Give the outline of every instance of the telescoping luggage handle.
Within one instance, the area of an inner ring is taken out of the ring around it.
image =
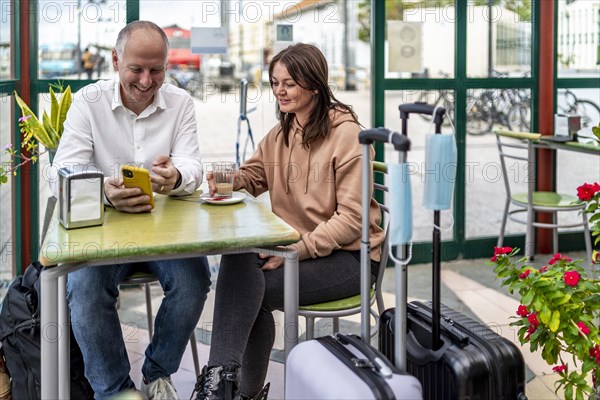
[[[432,239],[432,327],[431,348],[437,350],[441,345],[441,329],[440,325],[441,313],[441,249],[440,210],[434,210],[434,225]],[[436,134],[440,134],[444,116],[446,112],[445,108],[441,106],[432,105],[422,102],[417,102],[413,103],[399,105],[400,116],[402,125],[402,132],[405,136],[407,133],[408,118],[411,113],[419,114],[432,115],[434,125]]]
[[[435,126],[435,133],[441,133],[441,128],[444,116],[446,112],[445,108],[441,106],[431,105],[424,102],[414,102],[416,103],[403,104],[399,106],[400,116],[402,123],[402,134],[407,135],[407,129],[408,119],[410,114],[418,114],[433,115],[433,122]]]
[[[402,152],[406,152],[410,150],[410,142],[406,136],[402,135],[397,132],[391,131],[385,128],[376,128],[372,129],[364,130],[359,133],[359,143],[369,145],[376,142],[391,143],[394,147],[396,151]]]
[[[370,146],[375,142],[391,143],[399,153],[399,163],[401,164],[406,162],[407,153],[410,149],[410,141],[407,136],[384,128],[376,128],[362,131],[359,135],[359,143],[363,144],[362,157],[362,212],[363,218],[361,238],[361,293],[366,294],[370,293],[370,252],[370,241],[369,235],[370,227],[368,222],[368,218],[370,211],[370,200],[372,196],[370,183],[372,179],[369,166],[371,162],[370,157]],[[361,298],[361,339],[367,343],[370,343],[370,313],[369,296],[364,294]],[[406,283],[404,280],[403,284],[396,286],[399,288],[396,299],[397,309],[403,310],[406,315]],[[397,337],[398,347],[397,345],[398,352],[405,354],[405,350],[400,335]],[[406,370],[401,367],[400,365],[400,370]]]

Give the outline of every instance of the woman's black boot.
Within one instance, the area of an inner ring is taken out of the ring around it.
[[[238,399],[235,400],[267,400],[268,398],[268,394],[270,387],[270,383],[267,383],[255,396],[249,397],[251,396],[241,395],[241,393]]]
[[[239,367],[230,367],[216,366],[212,367],[204,366],[195,386],[192,395],[189,399],[202,400],[233,400],[239,398]]]

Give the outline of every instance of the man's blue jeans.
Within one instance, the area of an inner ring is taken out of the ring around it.
[[[190,337],[198,322],[211,284],[209,267],[206,257],[184,259],[157,261],[141,263],[87,267],[68,274],[67,292],[73,330],[84,357],[85,367],[85,374],[94,389],[96,399],[106,398],[126,389],[133,389],[135,385],[129,376],[130,366],[116,306],[119,282],[132,273],[140,269],[151,272],[159,279],[165,294],[155,319],[153,338],[145,353],[146,358],[141,372],[148,383],[162,377],[167,377],[176,372],[178,368]]]

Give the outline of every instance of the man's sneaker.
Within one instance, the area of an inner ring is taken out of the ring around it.
[[[141,387],[141,391],[145,399],[152,400],[177,400],[178,396],[170,378],[159,378],[156,380],[147,384],[144,380],[142,380]]]

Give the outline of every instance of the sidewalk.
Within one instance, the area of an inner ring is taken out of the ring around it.
[[[514,342],[520,347],[515,329],[509,327],[510,317],[514,315],[519,303],[504,290],[496,279],[492,267],[487,265],[485,259],[442,262],[442,290],[441,295],[443,303],[483,323],[502,336]],[[140,370],[144,358],[143,354],[148,340],[143,289],[131,288],[121,290],[121,303],[120,314],[132,366],[132,378],[138,383],[141,377]],[[528,347],[521,347],[526,364],[526,394],[529,400],[548,400],[561,398],[554,393],[555,375],[539,354],[530,352]],[[431,264],[410,265],[408,270],[409,294],[409,301],[416,299],[427,300],[431,298]],[[282,363],[283,341],[278,337],[273,351],[267,380],[271,382],[270,399],[282,399],[284,395],[284,367]],[[201,366],[207,362],[211,335],[214,289],[210,294],[196,332]],[[188,398],[192,392],[195,381],[195,376],[191,352],[188,347],[179,371],[173,376],[173,380],[182,398]],[[394,303],[394,268],[387,268],[384,277],[384,299],[386,307],[392,307]],[[340,329],[344,332],[360,333],[359,315],[342,319]],[[331,325],[329,321],[317,321],[315,333],[321,335],[330,334]],[[153,311],[156,312],[162,298],[162,291],[158,285],[153,285]],[[215,282],[219,256],[213,256],[209,259],[213,273],[213,287]],[[276,325],[283,326],[282,313],[276,313]],[[571,253],[572,258],[585,258],[584,253]],[[548,255],[540,255],[538,263],[544,262]],[[300,319],[300,331],[304,333],[304,321]]]

